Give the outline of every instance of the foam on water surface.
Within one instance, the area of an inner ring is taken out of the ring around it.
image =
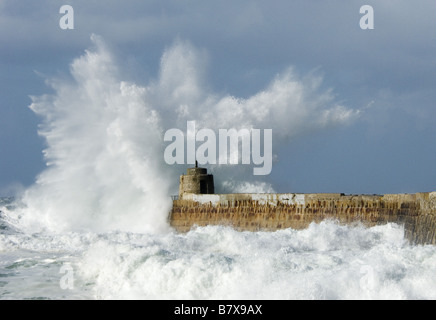
[[[0,298],[61,299],[65,298],[82,299],[436,299],[436,246],[411,246],[403,237],[403,228],[395,224],[366,228],[359,226],[343,226],[326,221],[303,230],[286,229],[274,232],[239,232],[227,227],[213,226],[198,228],[185,234],[171,232],[160,234],[117,232],[98,233],[90,232],[71,232],[63,234],[29,234],[18,232],[0,235]],[[75,288],[61,289],[62,276],[61,268],[66,265],[71,266]]]

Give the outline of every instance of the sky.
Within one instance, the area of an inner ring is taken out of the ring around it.
[[[44,153],[48,144],[47,137],[38,133],[45,116],[29,108],[33,97],[63,94],[53,79],[86,81],[81,72],[72,70],[73,61],[90,51],[110,53],[111,65],[116,65],[118,79],[145,88],[161,119],[163,129],[178,128],[185,130],[186,121],[195,120],[202,126],[214,129],[247,126],[273,130],[274,161],[270,175],[252,177],[251,169],[234,176],[241,166],[212,171],[222,186],[232,184],[233,191],[252,191],[254,186],[266,186],[266,191],[307,193],[332,192],[376,194],[425,192],[436,191],[436,125],[436,33],[436,2],[431,0],[347,1],[343,0],[223,1],[104,1],[0,0],[0,195],[11,195],[32,185],[48,165]],[[58,11],[63,4],[74,8],[74,29],[62,29],[59,23],[64,15]],[[372,6],[374,13],[374,29],[362,29],[359,23],[363,15],[359,9],[365,5]],[[174,165],[171,169],[176,184],[188,165]],[[67,97],[74,101],[74,93]]]

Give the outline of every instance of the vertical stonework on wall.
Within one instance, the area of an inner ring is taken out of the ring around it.
[[[414,243],[423,244],[436,244],[435,232],[436,228],[436,193],[380,195],[311,194],[225,194],[205,195],[190,193],[185,193],[182,199],[174,201],[172,210],[169,217],[171,227],[181,232],[185,232],[196,226],[217,225],[231,226],[238,230],[254,231],[263,230],[274,230],[288,228],[300,229],[308,227],[311,222],[317,223],[327,219],[333,220],[343,224],[361,223],[368,227],[393,222],[404,225],[406,238]]]
[[[207,168],[199,168],[196,166],[195,168],[191,168],[187,169],[187,174],[180,177],[179,192],[179,199],[183,199],[185,194],[214,194],[214,186],[213,175],[207,173]]]
[[[419,206],[419,211],[414,215],[409,218],[409,227],[405,226],[406,237],[411,240],[412,243],[423,244],[431,244],[436,245],[436,192],[429,193],[416,193],[416,201]]]
[[[335,193],[313,194],[294,194],[290,193],[280,194],[214,194],[214,186],[213,175],[207,173],[206,168],[198,168],[197,163],[194,168],[187,169],[187,174],[180,177],[179,194],[179,199],[173,201],[173,206],[168,218],[171,226],[179,232],[186,232],[196,226],[219,225],[230,226],[238,230],[252,231],[267,230],[271,231],[279,229],[290,228],[299,229],[306,228],[313,222],[317,223],[327,219],[333,220],[343,224],[360,223],[368,227],[392,222],[404,225],[405,237],[415,244],[436,244],[436,192],[411,194],[363,195],[348,195]]]

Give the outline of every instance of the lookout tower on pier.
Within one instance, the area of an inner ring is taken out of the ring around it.
[[[207,174],[207,168],[198,168],[198,162],[196,161],[194,168],[187,168],[187,175],[180,175],[179,194],[179,199],[183,199],[183,195],[187,193],[200,194],[214,194],[214,183],[212,174]]]

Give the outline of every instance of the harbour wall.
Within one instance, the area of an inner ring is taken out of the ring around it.
[[[436,192],[428,193],[374,195],[349,195],[332,193],[318,194],[298,194],[294,193],[276,194],[203,194],[185,193],[182,199],[173,200],[173,206],[168,218],[171,226],[179,232],[186,232],[195,226],[218,225],[226,225],[242,231],[273,231],[286,228],[301,229],[308,227],[311,222],[317,223],[327,219],[334,220],[342,224],[351,224],[360,223],[369,227],[392,222],[404,225],[405,237],[413,244],[436,244]]]

